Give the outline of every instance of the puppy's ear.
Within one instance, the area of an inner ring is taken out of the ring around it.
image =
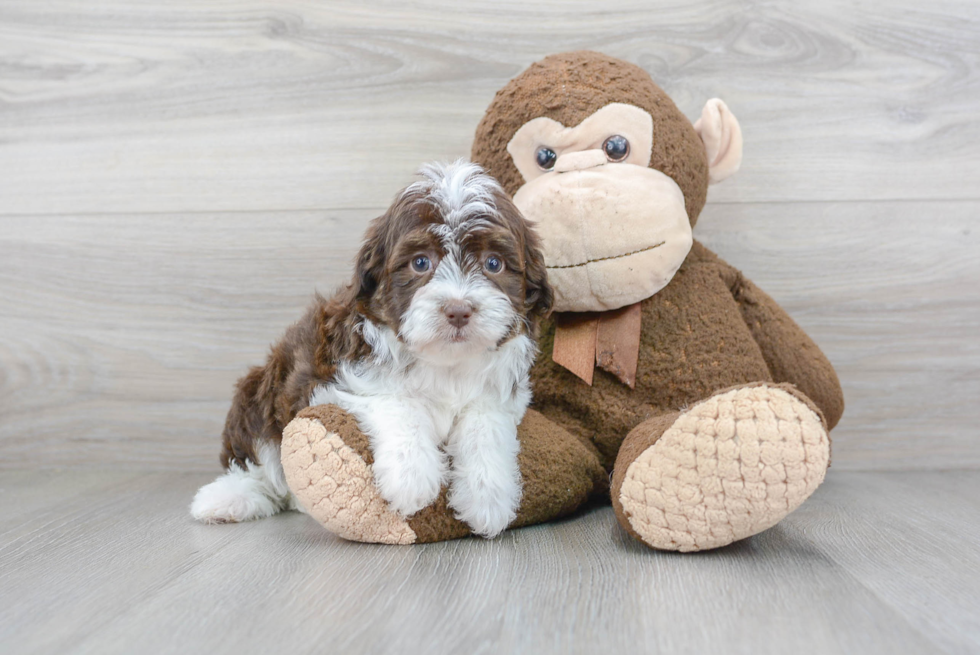
[[[373,220],[370,224],[366,233],[363,244],[356,258],[355,269],[353,284],[354,295],[358,305],[362,307],[366,305],[375,293],[383,277],[387,256],[387,235],[391,218],[392,208],[385,214]]]
[[[532,226],[527,223],[527,237],[525,241],[526,292],[526,303],[537,320],[547,317],[551,313],[554,302],[554,292],[548,281],[544,258],[540,243],[540,239]]]
[[[539,236],[531,223],[527,221],[509,198],[505,196],[497,199],[497,208],[510,224],[515,226],[515,231],[523,245],[523,252],[525,271],[525,306],[528,316],[536,323],[551,313],[554,301],[554,292],[548,281],[544,257]]]

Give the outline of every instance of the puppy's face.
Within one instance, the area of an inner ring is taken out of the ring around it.
[[[412,351],[426,360],[450,362],[497,346],[518,334],[535,334],[539,319],[550,311],[552,300],[538,238],[496,182],[471,163],[461,162],[446,166],[432,165],[422,169],[425,179],[405,189],[385,215],[373,222],[358,258],[356,282],[359,310],[374,322],[389,326]]]

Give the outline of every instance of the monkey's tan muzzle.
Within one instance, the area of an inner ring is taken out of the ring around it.
[[[601,150],[588,150],[563,154],[556,162],[554,172],[535,178],[523,186],[514,197],[515,204],[528,219],[534,222],[542,239],[549,279],[556,292],[555,310],[560,311],[605,311],[629,305],[653,295],[669,282],[689,252],[693,239],[682,192],[672,179],[656,170],[631,164],[607,163]],[[601,165],[594,153],[603,157]]]

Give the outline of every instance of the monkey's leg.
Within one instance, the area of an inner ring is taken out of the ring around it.
[[[830,444],[824,420],[812,402],[791,386],[759,383],[722,391],[684,411],[651,418],[633,429],[622,444],[614,467],[611,494],[615,512],[622,526],[634,536],[652,547],[665,550],[694,551],[720,547],[761,532],[777,523],[810,496],[823,480],[830,460]]]
[[[435,502],[407,519],[390,510],[375,486],[372,471],[373,458],[367,437],[358,427],[353,417],[337,406],[323,405],[304,409],[284,429],[282,445],[282,461],[287,482],[302,507],[328,530],[346,539],[365,542],[396,544],[426,543],[469,536],[470,529],[455,517],[447,504],[445,487]],[[528,411],[518,429],[518,438],[521,444],[519,460],[523,486],[522,502],[511,528],[547,521],[574,512],[592,495],[606,491],[608,477],[594,448],[534,411]]]

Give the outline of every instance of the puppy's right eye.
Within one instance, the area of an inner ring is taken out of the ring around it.
[[[416,255],[411,262],[411,266],[414,271],[418,273],[422,273],[428,271],[431,266],[431,261],[426,255]]]
[[[536,161],[538,166],[543,170],[551,170],[554,166],[557,157],[555,152],[549,148],[542,146],[536,152]]]

